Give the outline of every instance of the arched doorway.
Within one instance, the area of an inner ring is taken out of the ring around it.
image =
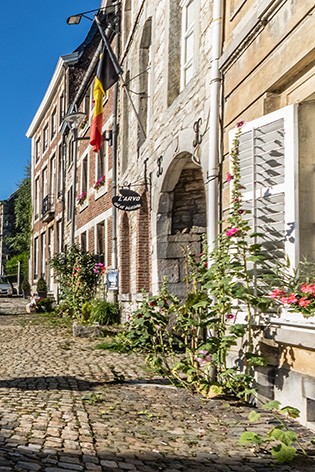
[[[181,298],[185,296],[187,290],[185,281],[186,269],[184,249],[188,248],[198,257],[202,248],[202,239],[206,231],[206,199],[204,182],[201,168],[192,162],[190,153],[180,153],[173,161],[166,174],[160,196],[157,217],[157,257],[158,279],[159,286],[163,281],[163,277],[167,278],[170,291]]]

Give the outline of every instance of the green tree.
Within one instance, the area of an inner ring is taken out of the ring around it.
[[[25,169],[25,177],[20,183],[16,192],[17,194],[14,204],[14,216],[15,222],[14,233],[5,239],[7,245],[11,251],[12,256],[6,265],[6,269],[7,273],[16,273],[16,269],[18,262],[21,262],[21,271],[23,279],[28,279],[28,263],[30,246],[31,228],[32,202],[31,204],[31,167],[29,163]]]

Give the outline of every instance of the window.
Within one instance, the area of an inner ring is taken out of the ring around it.
[[[55,193],[55,187],[56,169],[56,157],[54,153],[50,161],[50,193],[53,197]]]
[[[152,21],[150,17],[146,22],[144,26],[140,45],[139,58],[139,68],[140,72],[139,77],[139,90],[140,94],[139,103],[139,118],[142,125],[142,129],[139,125],[138,132],[138,148],[142,145],[145,140],[149,128],[150,112],[150,107],[151,99],[150,101],[151,83],[151,54],[152,50],[151,46],[152,36]]]
[[[82,232],[80,236],[80,245],[82,250],[86,251],[88,250],[87,241],[87,232],[85,231],[86,232]]]
[[[106,139],[106,134],[110,131],[106,130],[103,134],[102,139],[102,143],[100,151],[97,153],[96,160],[96,173],[95,171],[96,178],[95,180],[97,181],[106,175],[106,167],[108,163],[108,159],[109,143]]]
[[[43,153],[45,152],[48,147],[48,124],[44,127],[43,132]]]
[[[87,156],[85,156],[82,161],[81,170],[81,193],[86,192],[87,192],[88,188],[88,161]]]
[[[55,108],[52,113],[51,118],[51,139],[53,139],[56,134],[57,130],[57,121],[56,108]]]
[[[99,257],[99,262],[100,262],[104,263],[105,257],[105,223],[104,221],[96,225],[96,253]]]
[[[251,229],[254,233],[258,232],[257,242],[262,244],[262,249],[268,259],[268,263],[272,269],[276,260],[282,260],[287,254],[293,268],[296,264],[298,259],[298,245],[296,241],[298,232],[297,205],[295,192],[297,175],[296,138],[296,110],[295,106],[289,106],[247,124],[243,128],[240,136],[239,151],[241,183],[243,188],[242,195],[244,209],[251,210],[248,217]]]
[[[194,37],[195,19],[195,12],[196,6],[194,0],[182,0],[180,5],[182,8],[182,32],[181,55],[181,90],[185,87],[191,79],[193,75],[194,71],[194,51],[195,41]]]
[[[72,164],[73,160],[73,147],[74,143],[72,137],[71,139],[68,143],[67,149],[68,153],[68,166],[70,166]]]
[[[61,253],[62,252],[63,242],[62,222],[62,220],[58,220],[57,223],[57,241],[56,239],[57,246],[56,251],[57,253]]]
[[[87,91],[87,93],[85,95],[83,103],[83,112],[88,116],[89,116],[91,107],[91,92],[90,87]]]
[[[58,197],[60,197],[62,196],[63,184],[63,161],[64,145],[61,143],[58,148],[58,181],[57,185]]]
[[[40,189],[39,182],[39,178],[37,178],[35,179],[34,192],[34,201],[35,217],[35,221],[39,216],[39,211],[40,206],[39,205],[40,200],[39,187]]]
[[[43,170],[42,175],[42,199],[43,199],[47,196],[48,192],[48,172],[47,167]]]
[[[59,123],[61,124],[64,118],[65,114],[65,98],[64,93],[62,93],[59,99]]]
[[[46,261],[46,233],[42,233],[41,236],[41,249],[40,247],[41,255],[40,261],[41,273],[41,277],[42,275],[45,279]]]
[[[68,223],[70,221],[72,217],[73,197],[73,190],[71,186],[67,193],[67,219]]]
[[[40,158],[40,147],[41,143],[40,138],[38,138],[35,143],[35,159],[37,163]]]
[[[34,237],[33,254],[33,261],[34,275],[34,279],[37,279],[38,277],[38,270],[39,266],[38,261],[38,257],[39,253],[38,252],[39,248],[39,244],[38,237],[36,237],[35,239]]]

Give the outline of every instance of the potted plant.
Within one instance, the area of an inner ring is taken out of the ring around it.
[[[37,292],[39,296],[45,298],[47,295],[47,284],[44,278],[42,276],[38,279],[37,286]]]
[[[27,279],[23,279],[22,285],[21,286],[24,298],[28,298],[29,297],[31,292],[31,288],[30,284]]]

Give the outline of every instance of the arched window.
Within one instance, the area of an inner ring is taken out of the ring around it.
[[[180,93],[180,75],[181,53],[181,37],[179,33],[181,30],[181,15],[180,0],[173,1],[169,1],[169,16],[170,20],[169,25],[168,50],[168,87],[167,104],[169,107]]]
[[[132,9],[131,0],[126,0],[125,3],[124,7],[123,20],[123,30],[124,36],[123,41],[124,39],[124,44],[126,44],[128,37],[130,33],[132,20]]]
[[[138,131],[138,148],[142,145],[146,137],[148,130],[148,123],[150,115],[150,97],[151,89],[150,91],[151,77],[151,54],[152,32],[151,24],[152,25],[151,17],[145,23],[140,44],[139,59],[139,91],[140,95],[139,102],[139,117],[142,125],[143,131],[139,125]]]
[[[128,166],[129,152],[129,99],[126,92],[124,92],[122,98],[122,105],[123,109],[122,124],[123,127],[122,132],[122,149],[121,170],[121,174],[124,174]],[[127,71],[125,81],[127,87],[129,87],[130,75],[130,71]]]

